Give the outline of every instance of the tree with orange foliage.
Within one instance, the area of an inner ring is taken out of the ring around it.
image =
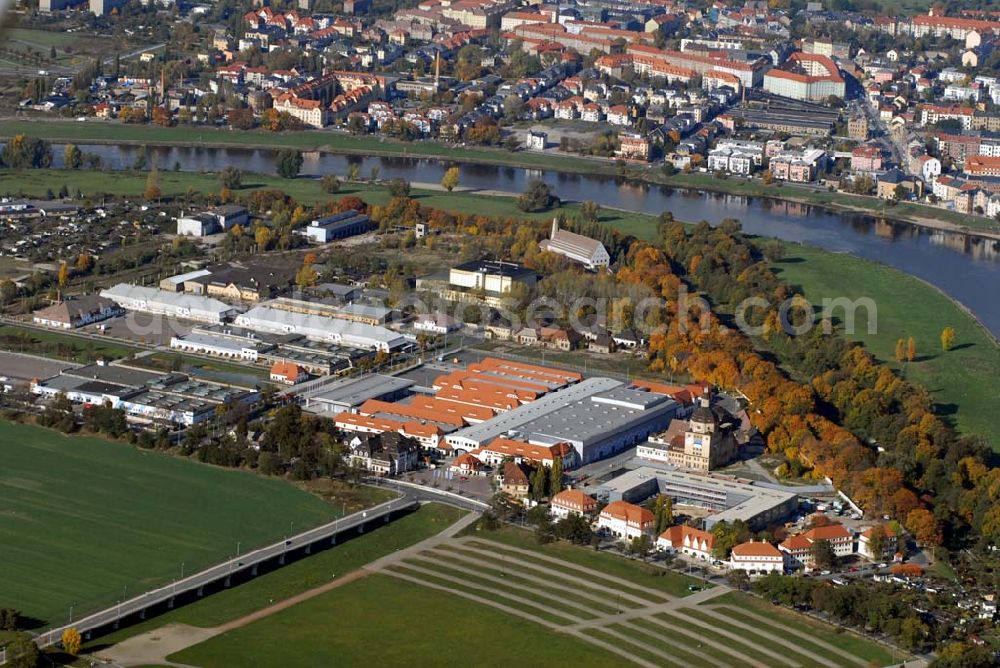
[[[153,123],[162,127],[170,127],[174,121],[172,115],[168,110],[161,106],[155,106],[152,111],[152,123]]]
[[[914,536],[918,543],[924,545],[933,546],[940,545],[942,541],[942,533],[937,521],[932,513],[924,508],[918,508],[911,511],[907,516],[904,523],[905,528]]]

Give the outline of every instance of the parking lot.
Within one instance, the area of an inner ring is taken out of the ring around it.
[[[87,326],[79,330],[84,332],[101,334],[114,338],[146,345],[163,346],[169,346],[172,337],[189,333],[197,323],[181,320],[170,317],[129,311],[126,315],[106,320],[98,324]]]
[[[33,378],[45,379],[57,375],[63,370],[79,365],[70,362],[55,360],[18,353],[0,351],[0,374],[9,378],[12,385],[28,385]]]

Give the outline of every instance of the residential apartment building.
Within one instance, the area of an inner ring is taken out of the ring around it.
[[[656,544],[656,548],[662,551],[684,554],[702,560],[711,560],[715,537],[712,533],[684,525],[676,525],[669,528],[658,537]]]
[[[734,546],[731,553],[730,566],[733,570],[743,570],[752,575],[765,575],[771,573],[783,574],[785,566],[785,554],[771,543],[759,541],[751,541]]]
[[[625,540],[630,540],[645,535],[649,535],[653,528],[655,519],[651,511],[643,507],[624,501],[615,501],[608,504],[601,512],[598,518],[598,527],[605,530],[613,536]]]
[[[550,502],[550,513],[559,520],[572,515],[589,515],[597,510],[598,502],[592,497],[577,489],[566,489],[553,496]]]

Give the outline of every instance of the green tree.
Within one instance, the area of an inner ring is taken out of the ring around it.
[[[294,179],[299,175],[303,162],[303,157],[300,151],[293,149],[286,148],[280,150],[275,157],[277,175],[286,179]]]
[[[543,181],[539,179],[533,179],[528,185],[524,193],[518,196],[516,204],[519,209],[526,212],[533,212],[545,210],[555,205],[559,201],[553,195],[549,186]]]
[[[672,506],[672,498],[667,495],[658,495],[655,502],[654,507],[655,528],[654,533],[658,536],[668,528],[673,525],[674,521]]]
[[[28,633],[18,632],[14,636],[8,643],[6,648],[7,660],[7,665],[13,668],[35,668],[40,660],[40,653],[37,645]]]
[[[48,141],[19,134],[9,140],[0,154],[0,159],[3,165],[15,169],[40,168],[50,167],[52,163],[52,149]]]
[[[233,166],[227,166],[220,174],[220,180],[222,187],[231,190],[236,190],[240,188],[242,184],[242,174],[241,170]]]
[[[79,169],[83,163],[83,155],[81,150],[74,144],[67,144],[64,150],[64,167],[68,169]]]
[[[815,567],[822,569],[830,569],[835,566],[837,559],[834,549],[830,542],[826,540],[817,540],[812,545],[810,549],[810,554]]]
[[[650,552],[652,548],[652,542],[649,536],[645,534],[642,534],[632,539],[628,547],[629,553],[635,556],[645,558]]]
[[[583,515],[571,514],[555,523],[555,529],[556,535],[560,538],[574,543],[580,545],[586,545],[590,544],[593,533],[588,520]]]
[[[563,483],[563,474],[562,457],[554,457],[553,464],[549,471],[549,493],[553,496],[562,491]]]
[[[548,478],[545,467],[539,465],[531,474],[529,479],[530,483],[530,494],[533,501],[540,502],[545,498]]]
[[[333,194],[339,192],[341,185],[340,181],[335,174],[327,174],[322,177],[320,182],[321,188],[326,194]]]
[[[458,186],[460,177],[460,170],[456,165],[446,170],[441,181],[441,186],[449,192],[453,191],[454,188]]]
[[[410,196],[411,190],[411,185],[409,181],[401,178],[394,178],[387,181],[386,185],[392,197],[397,198],[401,197],[405,198]]]

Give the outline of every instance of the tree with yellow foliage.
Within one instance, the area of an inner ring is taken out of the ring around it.
[[[913,337],[909,337],[907,341],[906,358],[908,362],[913,362],[916,356],[917,350],[915,339]]]
[[[75,265],[78,270],[85,272],[93,268],[94,264],[94,261],[92,256],[86,253],[82,253],[78,255]]]
[[[262,225],[257,228],[254,234],[255,242],[258,247],[258,251],[264,251],[268,249],[273,237],[271,230],[267,227]]]
[[[58,276],[58,283],[59,287],[63,287],[67,283],[70,276],[70,270],[68,265],[66,262],[62,262],[59,269]]]
[[[896,341],[894,356],[895,360],[900,363],[906,361],[906,345],[905,340],[901,338]]]
[[[458,186],[460,177],[460,171],[458,167],[450,167],[443,176],[441,182],[441,186],[450,192],[456,187]]]
[[[64,651],[71,655],[76,656],[80,651],[82,644],[82,637],[79,631],[75,627],[71,627],[64,630],[61,636],[61,640]]]
[[[944,328],[941,333],[940,338],[942,349],[946,352],[951,350],[954,344],[956,334],[955,329],[949,326]]]

